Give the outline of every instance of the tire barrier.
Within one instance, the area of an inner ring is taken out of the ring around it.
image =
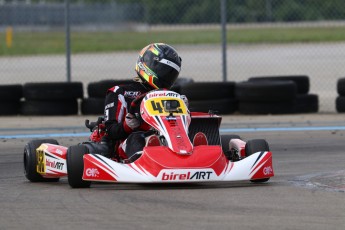
[[[292,81],[296,83],[297,89],[297,93],[300,94],[306,94],[309,92],[310,86],[310,81],[308,76],[304,75],[293,75],[291,76],[266,76],[252,77],[247,80],[250,81],[268,81]]]
[[[295,83],[291,81],[270,81],[253,81],[241,82],[236,85],[236,91],[235,89],[236,96],[239,102],[239,107],[238,111],[242,114],[289,114],[294,113],[295,103],[297,91],[297,87]]]
[[[44,82],[42,83],[28,83],[24,84],[23,89],[23,95],[25,100],[21,102],[20,111],[22,115],[74,115],[78,114],[79,109],[78,104],[78,99],[83,98],[83,86],[81,82]]]
[[[335,101],[336,107],[336,111],[340,113],[344,113],[345,111],[345,78],[339,78],[337,82],[337,90],[338,96],[337,96]]]
[[[59,100],[57,101],[64,100],[75,99],[83,97],[83,86],[81,82],[44,82],[42,83],[28,83],[24,84],[23,89],[23,94],[25,99],[28,100],[50,101]]]
[[[198,101],[203,100],[224,99],[229,98],[235,98],[235,82],[195,82],[195,83],[182,86],[181,89],[180,93],[187,96],[188,99],[192,101],[194,100]]]
[[[171,90],[176,92],[180,94],[181,94],[181,87],[194,83],[194,80],[192,78],[180,77],[180,79],[179,77],[171,88]]]
[[[68,100],[62,100],[46,101],[30,100],[21,102],[21,114],[24,115],[40,115],[44,116],[61,115],[74,115],[78,114],[78,103],[77,99],[72,99]]]
[[[336,99],[336,108],[337,112],[342,113],[344,113],[345,111],[345,96],[338,96]]]
[[[194,111],[201,112],[210,112],[217,114],[230,114],[236,112],[238,107],[237,100],[234,98],[229,98],[225,99],[217,99],[211,100],[197,101],[193,100],[189,102],[189,106],[191,111],[194,112]]]
[[[319,99],[318,95],[314,94],[297,94],[296,98],[295,113],[317,113],[319,109]]]
[[[189,101],[190,112],[191,111],[207,112],[212,111],[219,114],[228,114],[236,112],[238,105],[237,100],[235,97],[235,82],[197,82],[181,86],[180,90],[180,94],[186,95]]]
[[[245,82],[241,82],[236,84],[236,91],[235,89],[236,98],[241,102],[277,102],[294,101],[296,97],[297,91],[297,87],[295,83],[291,81],[249,81]]]
[[[81,103],[81,114],[86,115],[99,115],[104,113],[104,106],[105,96],[104,98],[100,98],[92,97],[90,98],[84,98]]]
[[[244,82],[196,82],[191,78],[178,78],[171,90],[186,95],[189,101],[190,111],[209,112],[217,114],[230,114],[234,113],[247,114],[282,114],[305,113],[316,113],[319,109],[319,99],[317,94],[309,94],[309,77],[304,75],[297,75],[295,76],[268,76],[252,77]],[[102,115],[104,112],[104,102],[107,90],[115,85],[128,84],[133,80],[100,80],[102,81],[92,82],[87,85],[87,98],[83,98],[83,86],[81,82],[59,82],[27,83],[23,85],[18,84],[8,85],[0,85],[0,115],[74,115],[79,113],[85,115]],[[336,110],[339,112],[345,112],[345,78],[340,78],[337,84],[337,91],[339,95],[336,99]]]
[[[11,85],[0,85],[0,115],[16,115],[20,113],[20,101],[23,95],[23,89],[22,85],[18,84],[15,84]]]
[[[90,82],[87,87],[87,89],[88,97],[93,98],[105,98],[107,90],[114,86],[118,85],[127,84],[133,82],[133,80],[103,80],[95,82]]]
[[[304,75],[297,75],[295,76],[278,76],[256,77],[252,77],[246,82],[238,83],[236,86],[236,96],[239,101],[239,112],[245,114],[281,114],[304,113],[309,113],[318,112],[319,108],[319,102],[318,95],[312,94],[308,94],[310,86],[309,77]]]

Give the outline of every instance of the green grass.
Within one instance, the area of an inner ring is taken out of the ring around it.
[[[221,40],[221,34],[220,30],[212,29],[201,29],[197,30],[186,30],[151,32],[71,32],[71,41],[72,53],[101,52],[106,52],[132,50],[138,50],[152,42],[163,42],[174,45],[179,44],[220,44]],[[230,44],[249,44],[272,43],[318,42],[334,42],[345,41],[345,27],[319,27],[317,28],[234,28],[227,30],[227,39]],[[64,32],[16,32],[14,29],[12,47],[6,47],[5,33],[1,30],[0,35],[0,56],[15,55],[57,54],[61,54],[65,52],[65,37]]]

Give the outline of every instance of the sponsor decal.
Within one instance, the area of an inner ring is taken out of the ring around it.
[[[46,166],[49,167],[54,168],[59,170],[63,170],[64,164],[64,163],[53,161],[52,161],[48,159],[46,159]]]
[[[59,149],[56,149],[56,153],[60,155],[64,154],[63,153],[63,151]]]
[[[37,163],[36,167],[36,171],[39,173],[45,173],[45,163],[44,165],[45,160],[45,156],[44,151],[40,148],[39,147],[36,151]]]
[[[97,168],[87,168],[85,172],[86,176],[91,177],[99,177],[99,173],[100,174]]]
[[[147,95],[149,97],[147,98],[160,97],[164,96],[169,97],[179,97],[181,96],[177,93],[175,93],[171,91],[166,91],[168,92],[151,93]]]
[[[138,65],[142,71],[143,70],[147,75],[151,76],[156,75],[154,73],[149,70],[149,69],[144,66],[142,62],[139,62]]]
[[[135,98],[141,94],[141,92],[139,91],[125,91],[124,94],[125,97],[134,98]]]
[[[164,169],[162,173],[160,173],[162,182],[163,181],[188,181],[206,180],[210,180],[211,178],[214,174],[214,172],[210,170],[204,171],[198,171],[192,170],[188,171],[184,170],[183,171],[179,170],[175,171],[164,171]]]
[[[265,176],[270,175],[273,173],[273,170],[271,166],[268,166],[263,168],[263,173]]]

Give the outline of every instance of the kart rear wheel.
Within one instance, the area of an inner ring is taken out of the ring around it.
[[[221,140],[221,144],[223,152],[227,159],[231,160],[232,156],[231,158],[231,153],[229,148],[229,144],[231,139],[241,139],[241,137],[237,135],[227,134],[226,135],[222,135],[220,136]]]
[[[88,148],[84,145],[80,144],[78,145],[70,146],[67,151],[67,169],[68,181],[69,185],[73,188],[86,188],[90,187],[91,183],[90,181],[85,181],[82,179],[84,167],[83,156],[89,152]]]
[[[269,151],[269,146],[266,140],[262,139],[252,139],[254,140],[250,140],[246,143],[245,150],[246,157],[247,157],[257,152],[265,151]],[[251,180],[251,182],[255,183],[259,183],[266,182],[271,178],[265,178],[261,179]]]
[[[36,149],[43,143],[48,143],[58,145],[57,141],[53,139],[42,139],[40,140],[33,140],[29,142],[25,145],[23,158],[24,166],[24,174],[27,179],[32,182],[55,182],[59,181],[60,178],[46,178],[42,177],[42,175],[37,172],[37,160]]]

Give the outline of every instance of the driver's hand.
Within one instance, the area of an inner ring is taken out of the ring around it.
[[[127,113],[125,119],[125,123],[129,128],[133,130],[139,127],[140,126],[140,122],[136,117],[136,116],[130,113]]]

